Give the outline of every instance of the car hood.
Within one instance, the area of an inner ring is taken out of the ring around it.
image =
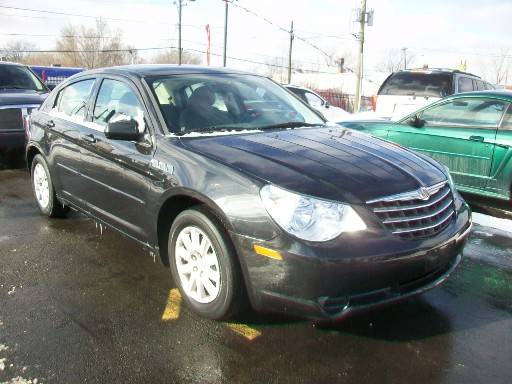
[[[417,189],[421,186],[429,186],[446,180],[446,176],[440,168],[425,158],[392,143],[378,139],[363,133],[340,127],[326,127],[324,128],[311,128],[225,136],[182,138],[180,144],[190,150],[237,169],[261,180],[300,193],[332,200],[359,203],[385,196]]]
[[[0,106],[13,105],[40,105],[45,100],[48,95],[47,93],[38,93],[34,91],[28,90],[8,90],[6,91],[0,91]]]

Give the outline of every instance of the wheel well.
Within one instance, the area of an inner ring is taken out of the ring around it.
[[[171,226],[177,216],[184,211],[195,206],[205,205],[203,202],[190,196],[182,195],[170,197],[162,206],[158,215],[157,225],[158,243],[161,260],[164,265],[169,266],[168,244],[168,237]]]
[[[228,233],[227,233],[229,226],[222,214],[211,208],[203,201],[191,196],[185,195],[178,195],[169,198],[161,207],[158,215],[157,226],[158,244],[160,257],[163,264],[169,267],[168,242],[168,235],[173,222],[180,213],[193,207],[201,207],[203,211],[208,211],[226,231],[229,239],[230,237]]]
[[[40,152],[36,147],[32,146],[28,148],[26,157],[28,170],[31,172],[32,162],[34,157],[38,154],[40,154]]]

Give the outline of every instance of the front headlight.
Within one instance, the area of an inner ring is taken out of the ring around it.
[[[282,229],[291,234],[304,240],[319,242],[331,240],[344,232],[353,232],[367,229],[365,224],[359,216],[351,206],[342,203],[318,199],[311,197],[294,193],[272,185],[266,185],[261,189],[260,194],[263,204],[268,213]]]

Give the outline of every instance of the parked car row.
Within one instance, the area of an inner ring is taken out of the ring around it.
[[[432,157],[448,167],[458,190],[465,192],[507,201],[512,200],[512,91],[502,91],[486,91],[462,93],[445,98],[433,104],[418,110],[396,122],[373,121],[348,123],[341,123],[348,127],[366,132],[399,144]]]
[[[297,86],[282,87],[264,77],[236,71],[190,66],[129,66],[81,72],[59,84],[51,93],[28,66],[0,62],[0,142],[19,148],[27,140],[26,155],[38,208],[47,216],[64,216],[71,207],[148,248],[168,267],[186,303],[200,315],[215,319],[229,318],[249,302],[254,309],[287,313],[315,319],[337,319],[363,309],[421,293],[445,281],[460,262],[462,249],[471,225],[471,211],[456,190],[511,201],[512,176],[512,92],[489,90],[452,94],[395,121],[349,121],[355,116],[335,109],[313,91]],[[388,79],[381,87],[384,96],[398,96],[398,89],[412,79],[412,89],[439,95],[461,91],[469,78],[473,88],[491,87],[476,77],[461,72],[436,70],[427,72],[402,71]],[[335,117],[341,125],[327,123]]]
[[[464,244],[471,227],[471,211],[454,187],[446,167],[428,157],[352,129],[326,124],[326,120],[303,101],[265,77],[225,69],[166,65],[162,66],[129,66],[83,72],[58,85],[39,109],[31,114],[27,156],[35,198],[41,212],[49,216],[64,216],[69,208],[76,209],[148,248],[168,266],[186,304],[199,315],[219,320],[235,315],[248,301],[256,310],[280,312],[315,319],[338,319],[354,312],[417,295],[444,282],[460,263]]]
[[[25,139],[25,119],[33,110],[38,108],[48,94],[49,90],[34,73],[29,67],[14,63],[0,62],[0,159],[8,153],[13,152],[20,152],[24,149]]]
[[[378,91],[376,105],[376,114],[384,119],[398,120],[420,108],[430,104],[452,94],[475,91],[495,89],[492,85],[475,75],[457,70],[432,68],[434,69],[414,69],[402,70],[392,73],[382,84]]]

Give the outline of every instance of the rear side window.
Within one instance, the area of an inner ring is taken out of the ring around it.
[[[397,72],[389,77],[382,85],[378,93],[380,95],[404,95],[430,97],[442,97],[453,94],[452,79],[452,75],[443,73],[406,72]]]
[[[305,92],[305,96],[307,100],[308,104],[316,108],[318,108],[322,106],[323,105],[323,101],[321,98],[314,94],[310,92]]]
[[[470,92],[474,90],[473,87],[473,81],[471,78],[465,77],[459,77],[458,82],[458,91],[459,93],[466,92]]]
[[[297,96],[302,100],[307,103],[308,103],[308,101],[303,91],[299,89],[293,88],[288,88],[291,92]]]
[[[425,126],[440,126],[463,127],[496,128],[508,104],[500,100],[486,99],[469,98],[467,99],[456,99],[440,105],[437,105],[424,111],[420,118],[425,121]]]
[[[73,117],[83,120],[85,117],[87,108],[87,104],[94,84],[94,79],[90,79],[88,80],[80,81],[72,84],[66,87],[62,90],[60,92],[57,99],[56,106],[58,111],[67,115]]]

